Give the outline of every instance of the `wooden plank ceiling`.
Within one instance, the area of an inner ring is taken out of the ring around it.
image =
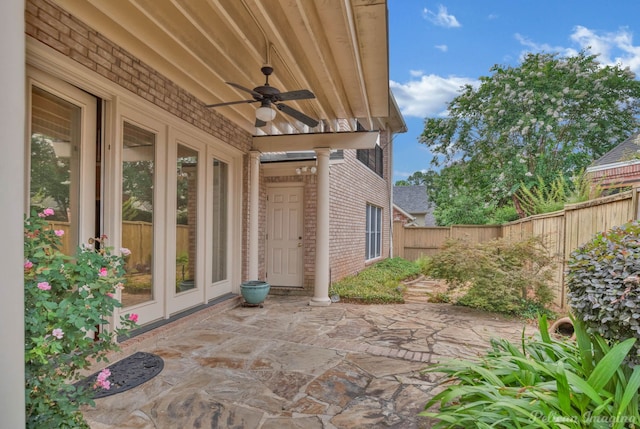
[[[232,82],[250,89],[264,84],[265,80],[260,68],[267,63],[275,69],[268,82],[283,92],[308,88],[316,95],[316,99],[292,101],[285,103],[322,123],[313,129],[279,111],[273,122],[263,129],[255,128],[255,110],[260,103],[245,103],[215,108],[217,112],[227,117],[252,134],[288,134],[306,132],[337,131],[338,120],[346,119],[352,131],[357,118],[366,129],[381,129],[390,114],[390,104],[388,60],[387,0],[55,0],[61,6],[195,95],[205,104],[251,99],[251,95],[224,82]]]

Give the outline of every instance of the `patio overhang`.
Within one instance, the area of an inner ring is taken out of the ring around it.
[[[267,127],[255,128],[256,103],[242,103],[213,109],[251,134],[292,134],[327,131],[343,131],[337,127],[341,120],[347,120],[348,130],[355,131],[356,121],[369,130],[385,129],[394,106],[390,99],[389,85],[387,0],[326,0],[322,1],[260,0],[53,0],[75,17],[86,23],[201,100],[204,105],[250,99],[250,95],[225,82],[233,82],[246,88],[253,88],[264,83],[265,78],[260,69],[267,62],[274,68],[269,84],[283,91],[308,89],[316,95],[315,99],[287,101],[288,105],[319,121],[318,127],[311,128],[280,111]],[[119,61],[117,57],[105,59]]]
[[[252,149],[263,153],[274,152],[300,151],[313,150],[317,148],[326,148],[331,150],[348,149],[373,149],[379,142],[380,134],[376,131],[362,131],[360,132],[320,133],[309,134],[254,136],[253,139]]]

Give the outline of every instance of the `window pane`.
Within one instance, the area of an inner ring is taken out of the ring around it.
[[[123,126],[122,201],[122,246],[129,249],[132,254],[126,258],[125,273],[126,284],[122,294],[122,303],[125,307],[148,301],[153,299],[153,237],[154,200],[153,196],[155,177],[155,134],[131,124],[125,122]]]
[[[375,242],[376,244],[375,257],[380,257],[381,255],[381,249],[382,227],[382,209],[378,207],[377,209],[376,207],[376,235]]]
[[[213,159],[213,216],[212,241],[212,283],[227,279],[227,215],[228,193],[228,165],[220,160]]]
[[[196,287],[197,235],[198,181],[198,152],[185,146],[178,144],[177,155],[176,230],[176,292],[182,292]]]
[[[366,215],[365,238],[365,257],[366,259],[370,259],[370,240],[371,210],[371,206],[367,204],[366,209]]]
[[[30,207],[38,211],[47,208],[54,208],[55,214],[47,218],[51,227],[66,231],[62,238],[62,252],[68,255],[73,254],[79,243],[79,185],[81,118],[81,108],[39,88],[33,86],[32,101],[30,164]]]
[[[382,209],[368,204],[366,208],[366,219],[365,242],[365,251],[366,259],[372,259],[381,256],[382,226]]]

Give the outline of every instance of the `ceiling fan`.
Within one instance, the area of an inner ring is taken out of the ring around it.
[[[276,112],[272,106],[312,128],[317,126],[319,122],[303,113],[281,102],[284,101],[314,99],[315,95],[310,91],[305,89],[286,92],[282,92],[278,89],[268,84],[269,77],[273,71],[272,66],[265,65],[260,69],[266,78],[265,84],[257,87],[251,90],[236,83],[230,82],[225,82],[234,87],[251,94],[254,99],[234,101],[207,105],[205,107],[218,107],[236,104],[247,103],[260,102],[260,106],[256,111],[256,117],[255,126],[260,127],[265,126],[267,122],[274,119]]]

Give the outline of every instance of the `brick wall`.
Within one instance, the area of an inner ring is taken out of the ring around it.
[[[389,152],[391,147],[387,133],[381,132],[381,145],[384,155],[384,179],[356,159],[356,150],[344,150],[344,163],[332,165],[330,171],[330,193],[330,257],[331,281],[334,282],[348,275],[353,274],[365,268],[365,243],[366,209],[367,203],[382,208],[382,241],[381,258],[389,257],[390,231],[390,190],[387,182],[390,178]]]
[[[403,226],[404,225],[410,222],[412,220],[400,211],[398,211],[394,206],[393,211],[393,218],[394,222],[401,222]]]
[[[603,187],[613,187],[627,185],[640,182],[640,163],[636,163],[634,164],[624,165],[603,170],[600,170],[589,173],[589,177],[593,182],[598,184]]]

